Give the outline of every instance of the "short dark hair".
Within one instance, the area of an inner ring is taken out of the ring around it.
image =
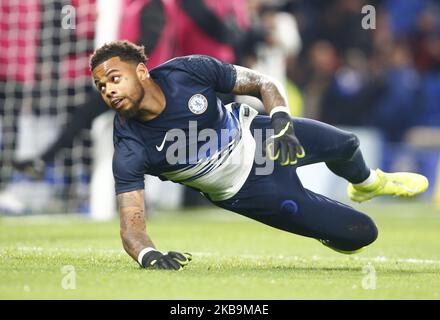
[[[113,41],[106,44],[96,50],[92,55],[90,59],[90,69],[93,70],[97,66],[107,60],[114,57],[119,57],[123,61],[127,62],[142,63],[146,64],[147,60],[148,60],[145,54],[144,46],[138,46],[128,41]]]

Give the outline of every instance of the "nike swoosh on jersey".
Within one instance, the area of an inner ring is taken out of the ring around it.
[[[158,150],[159,152],[162,151],[162,150],[164,146],[166,141],[167,133],[166,133],[164,138],[160,146],[159,146],[156,145],[157,152]]]

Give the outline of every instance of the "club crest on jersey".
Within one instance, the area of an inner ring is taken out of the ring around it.
[[[201,114],[207,110],[208,104],[207,98],[204,95],[200,94],[195,94],[190,98],[188,102],[188,106],[191,112],[195,114]]]

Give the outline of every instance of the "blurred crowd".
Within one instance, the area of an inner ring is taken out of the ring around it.
[[[397,0],[369,1],[376,9],[376,29],[368,30],[361,28],[360,22],[364,16],[361,12],[362,7],[367,2],[360,0],[340,0],[336,1],[308,1],[296,6],[297,17],[304,45],[302,52],[293,62],[294,67],[288,71],[289,77],[300,86],[304,93],[306,115],[334,124],[378,127],[382,131],[387,141],[402,141],[410,128],[422,126],[440,126],[440,75],[439,71],[440,53],[440,2],[427,0]]]

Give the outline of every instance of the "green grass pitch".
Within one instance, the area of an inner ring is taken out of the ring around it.
[[[143,270],[122,251],[117,220],[105,223],[93,222],[82,217],[57,216],[13,218],[7,217],[0,218],[0,299],[290,299],[440,299],[440,211],[429,205],[403,201],[398,203],[381,203],[357,206],[373,217],[379,229],[379,239],[358,255],[343,255],[321,245],[318,241],[282,232],[229,212],[210,208],[181,212],[158,212],[149,219],[147,228],[159,249],[187,251],[193,253],[193,260],[187,268],[179,272]]]

